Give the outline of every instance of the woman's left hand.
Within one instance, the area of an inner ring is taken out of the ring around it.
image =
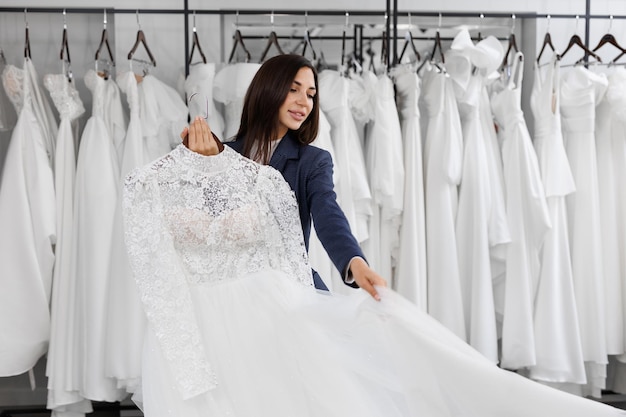
[[[354,258],[350,264],[350,270],[355,281],[358,286],[369,293],[372,297],[378,301],[380,301],[380,296],[374,287],[377,286],[387,287],[387,281],[372,269],[369,266],[362,258]]]

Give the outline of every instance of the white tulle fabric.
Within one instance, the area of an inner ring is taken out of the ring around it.
[[[349,296],[318,294],[314,288],[298,218],[296,199],[281,175],[271,167],[257,165],[227,148],[219,155],[206,157],[180,146],[168,155],[130,174],[125,185],[125,227],[129,256],[150,326],[146,330],[141,391],[133,398],[141,399],[146,417],[177,416],[247,417],[251,415],[281,417],[305,416],[320,417],[358,416],[365,417],[443,416],[492,417],[514,414],[518,417],[585,416],[603,417],[624,415],[620,410],[551,389],[499,368],[416,307],[390,290],[379,288],[383,301],[377,302],[361,290]]]

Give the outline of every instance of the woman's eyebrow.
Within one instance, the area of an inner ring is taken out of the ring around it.
[[[302,86],[302,83],[296,80],[294,80],[293,83],[299,86]],[[316,87],[314,86],[310,86],[312,87],[308,87],[308,90],[316,90]]]

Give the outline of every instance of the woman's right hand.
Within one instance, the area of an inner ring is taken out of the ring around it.
[[[220,146],[211,131],[205,119],[198,116],[192,122],[189,126],[184,128],[180,135],[183,140],[183,144],[193,151],[206,156],[216,155],[221,151]]]

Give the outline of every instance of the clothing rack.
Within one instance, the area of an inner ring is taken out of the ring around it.
[[[450,17],[463,18],[506,18],[529,19],[585,19],[585,32],[584,39],[585,45],[589,47],[590,23],[591,19],[626,19],[626,15],[591,15],[591,0],[586,0],[585,14],[540,14],[529,12],[510,13],[498,12],[492,13],[458,12],[408,11],[397,10],[398,0],[393,0],[393,7],[390,0],[386,0],[384,11],[374,10],[319,10],[281,9],[189,9],[188,0],[183,0],[183,8],[155,9],[88,8],[78,7],[63,8],[59,7],[36,7],[32,8],[12,7],[0,7],[0,12],[19,13],[27,12],[34,13],[101,14],[104,10],[108,14],[159,14],[182,15],[184,19],[184,42],[186,54],[185,74],[189,73],[188,57],[190,52],[189,37],[189,16],[193,14],[218,15],[224,16],[231,15],[265,15],[272,14],[294,16],[301,16],[305,13],[310,16],[359,16],[385,17],[386,23],[385,38],[377,38],[386,40],[388,46],[385,60],[388,67],[398,60],[398,38],[397,28],[399,16],[404,16],[442,18]],[[355,42],[354,51],[362,57],[362,40],[356,30],[354,35],[346,38]],[[335,36],[321,37],[321,39],[342,39]]]

